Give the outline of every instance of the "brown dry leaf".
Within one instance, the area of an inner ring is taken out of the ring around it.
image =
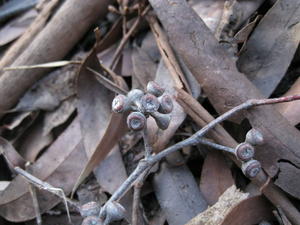
[[[117,142],[118,140],[127,130],[125,120],[126,117],[121,114],[111,113],[111,103],[114,96],[114,93],[107,89],[97,81],[94,74],[85,68],[91,68],[97,71],[102,71],[94,49],[85,60],[78,74],[78,111],[85,150],[88,156],[89,161],[82,172],[74,187],[73,191],[75,191],[78,186],[106,156]]]
[[[44,136],[49,135],[52,130],[53,129],[66,122],[74,112],[75,112],[76,108],[77,99],[75,97],[71,97],[66,100],[64,100],[61,104],[55,111],[47,112],[45,114],[43,124],[43,129],[42,133]]]
[[[132,55],[132,63],[133,67],[132,84],[133,88],[137,88],[140,89],[145,90],[148,82],[154,80],[156,71],[157,69],[157,65],[150,57],[147,53],[147,52],[140,48],[136,46],[133,50]]]
[[[241,192],[233,185],[224,192],[220,197],[217,203],[202,213],[201,213],[184,225],[215,225],[220,224],[225,217],[230,211],[233,208],[248,197],[248,194],[243,193]]]
[[[298,125],[296,124],[300,123],[300,101],[293,101],[295,102],[283,103],[279,104],[275,106],[280,113],[293,125]],[[284,96],[299,94],[300,92],[300,78],[297,79],[297,80],[289,90]]]
[[[300,16],[300,2],[297,0],[278,0],[275,4],[262,19],[254,31],[246,45],[245,50],[240,57],[237,64],[241,72],[243,72],[255,85],[265,97],[269,97],[285,74],[293,58],[299,44],[300,38],[300,26],[299,22]]]
[[[54,139],[53,134],[49,133],[45,135],[43,133],[44,126],[43,123],[38,123],[38,122],[26,130],[14,143],[15,148],[16,148],[26,161],[33,162],[35,161],[40,152],[52,143]]]
[[[19,167],[24,168],[26,162],[23,158],[8,141],[1,137],[0,138],[0,154],[3,154],[6,159],[9,166],[13,168],[14,167],[18,166]]]
[[[153,180],[153,184],[156,196],[169,224],[172,225],[181,225],[185,223],[207,208],[207,204],[203,196],[200,191],[195,179],[189,169],[185,165],[179,166],[171,166],[164,162],[161,165],[160,171],[156,174]]]
[[[61,102],[76,94],[75,87],[75,78],[78,66],[79,65],[69,65],[62,68],[56,70],[52,72],[44,78],[37,82],[33,87],[28,90],[20,100],[16,107],[11,111],[27,111],[42,110],[51,111],[55,109],[59,106]],[[74,59],[82,58],[83,53],[80,53],[76,55],[75,54]]]
[[[70,193],[77,179],[87,160],[84,150],[83,144],[80,131],[79,119],[77,118],[72,123],[56,140],[38,160],[32,165],[28,167],[28,172],[34,176],[56,187],[62,188],[66,194]],[[29,220],[34,218],[35,214],[32,202],[32,198],[29,192],[29,187],[27,181],[25,180],[19,175],[13,179],[8,187],[0,193],[0,215],[10,221],[19,222]],[[43,213],[51,208],[62,200],[47,191],[37,191],[41,213]]]
[[[36,17],[38,13],[37,12],[35,9],[33,9],[27,12],[23,15],[15,19],[14,19],[1,28],[0,33],[0,46],[6,45],[7,44],[16,39],[24,33],[27,28]]]
[[[208,153],[207,157],[205,159],[202,169],[200,181],[200,189],[203,194],[209,205],[212,205],[216,203],[221,195],[230,187],[235,183],[232,176],[231,171],[222,153],[218,152],[212,150],[212,151]]]

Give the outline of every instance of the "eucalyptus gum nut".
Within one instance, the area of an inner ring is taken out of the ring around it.
[[[158,127],[163,130],[166,130],[169,126],[171,118],[171,115],[169,114],[162,114],[158,112],[152,112],[154,113],[150,113],[150,114],[155,120]]]
[[[173,102],[171,96],[166,94],[167,95],[164,95],[158,98],[160,105],[158,111],[159,112],[164,114],[168,114],[172,112],[173,110],[173,106],[174,108]]]
[[[80,207],[80,213],[82,217],[94,216],[98,216],[99,213],[101,208],[99,204],[93,201],[89,202],[85,204]]]
[[[138,131],[142,130],[146,125],[146,118],[144,114],[140,112],[132,112],[128,115],[127,120],[127,125],[131,130]]]
[[[90,216],[86,217],[83,221],[81,225],[102,225],[102,223],[100,219],[96,216]]]
[[[144,96],[144,92],[138,89],[132,89],[132,90],[128,92],[127,96],[128,102],[129,107],[131,107],[131,110],[136,110],[143,111],[142,108],[141,103],[140,101],[143,96]]]
[[[147,86],[146,90],[147,88],[147,92],[157,97],[161,96],[165,91],[166,90],[159,85],[159,84],[154,81],[149,81],[151,82],[148,82]]]
[[[264,143],[264,139],[262,133],[257,129],[252,128],[251,130],[247,132],[245,141],[250,144],[255,146],[256,145],[262,145]]]
[[[253,178],[259,173],[261,169],[261,165],[259,161],[253,159],[247,162],[244,162],[242,165],[242,171],[246,177],[247,176],[249,178]]]
[[[105,221],[104,225],[105,224],[109,224],[112,222],[121,220],[125,218],[125,215],[126,211],[124,207],[120,204],[118,202],[112,201],[114,202],[107,202],[102,211],[101,212],[101,216],[100,214],[101,219]]]
[[[254,147],[248,143],[244,142],[240,144],[235,148],[235,154],[237,158],[238,159],[242,161],[247,161],[251,160],[254,156],[255,152]]]
[[[128,100],[126,96],[121,94],[118,95],[113,99],[112,104],[112,108],[113,112],[118,113],[122,113],[128,110],[129,110]]]
[[[155,96],[151,94],[148,93],[144,95],[141,99],[141,106],[143,111],[147,113],[149,113],[157,111],[160,106],[160,104],[156,96]]]

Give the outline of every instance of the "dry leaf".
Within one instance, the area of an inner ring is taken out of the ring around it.
[[[1,46],[5,45],[21,36],[27,28],[36,17],[37,15],[37,11],[34,9],[31,10],[27,12],[23,15],[9,22],[3,27],[1,28],[0,33],[0,46]]]
[[[195,179],[189,169],[185,165],[173,167],[174,166],[168,166],[164,161],[161,165],[160,171],[156,174],[153,180],[153,184],[156,196],[165,215],[169,225],[180,225],[184,224],[199,213],[204,211],[207,207],[207,204],[203,196],[200,191]]]
[[[66,194],[70,193],[77,179],[87,160],[84,150],[80,130],[79,120],[75,119],[72,123],[57,139],[37,161],[32,165],[28,167],[28,172],[42,180],[52,185],[52,186],[62,188]],[[35,214],[32,202],[32,198],[29,192],[28,182],[20,176],[17,176],[12,180],[10,184],[0,195],[0,215],[10,221],[19,222],[29,220],[34,218]],[[51,208],[62,200],[47,191],[37,191],[41,213],[43,213]]]
[[[235,183],[232,176],[231,171],[224,157],[221,152],[217,152],[212,149],[208,154],[205,159],[202,169],[200,181],[200,189],[203,194],[209,205],[215,204],[223,193],[225,191]]]
[[[121,114],[116,114],[111,112],[111,104],[114,94],[98,82],[97,81],[94,74],[85,68],[89,67],[97,71],[102,71],[94,50],[92,51],[85,60],[80,70],[78,77],[78,110],[83,137],[84,147],[89,159],[88,163],[85,167],[75,185],[73,191],[75,191],[78,186],[106,156],[117,142],[120,137],[126,132],[126,128],[125,117]]]
[[[297,0],[278,0],[275,4],[262,19],[254,31],[246,45],[245,50],[240,57],[237,64],[241,72],[247,75],[248,79],[252,81],[255,85],[265,97],[269,97],[285,74],[293,58],[299,44],[300,38],[300,26],[299,22],[300,16],[300,2]]]

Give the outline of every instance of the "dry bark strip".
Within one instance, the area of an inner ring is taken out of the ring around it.
[[[89,0],[85,1],[77,0],[72,1],[68,0],[62,6],[52,19],[28,47],[12,64],[11,66],[30,65],[49,62],[59,60],[65,56],[80,39],[94,22],[99,18],[105,16],[107,10],[107,6],[110,1],[106,0]],[[44,75],[46,71],[45,69],[37,69],[35,70],[26,70],[8,71],[4,72],[0,78],[0,94],[1,98],[0,105],[0,111],[5,111],[12,107],[29,87]]]
[[[262,96],[257,89],[243,74],[238,71],[234,62],[228,56],[226,52],[219,44],[205,24],[190,7],[185,1],[175,0],[166,1],[150,0],[150,2],[167,32],[171,43],[203,88],[214,107],[221,113],[226,111],[237,105],[242,103],[249,99],[262,98]],[[246,111],[244,116],[249,119],[252,126],[261,130],[267,142],[257,150],[257,159],[262,162],[263,167],[268,174],[272,177],[276,175],[280,166],[276,163],[281,159],[294,165],[286,169],[286,173],[289,174],[289,179],[298,181],[297,185],[300,185],[300,180],[293,176],[298,170],[300,163],[300,153],[298,149],[300,138],[299,132],[293,127],[271,106],[264,106]],[[291,183],[279,179],[275,181],[281,188],[295,197],[300,198],[300,195],[290,187]]]

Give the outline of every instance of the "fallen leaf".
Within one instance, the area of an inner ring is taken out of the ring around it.
[[[218,200],[221,195],[230,187],[235,183],[232,176],[231,171],[222,153],[211,150],[206,157],[204,163],[202,167],[200,182],[200,189],[203,194],[209,205],[214,205]]]
[[[180,225],[184,224],[188,221],[207,208],[207,204],[203,196],[200,191],[195,179],[189,169],[185,165],[179,166],[170,166],[166,163],[164,161],[161,165],[160,170],[155,176],[153,180],[153,184],[155,192],[156,197],[166,217],[168,224],[173,225]]]
[[[111,104],[114,94],[99,83],[92,72],[86,68],[88,67],[98,71],[102,71],[97,57],[95,52],[91,50],[91,52],[84,61],[78,75],[78,104],[78,111],[85,150],[88,156],[89,160],[76,183],[74,186],[73,191],[75,191],[78,186],[106,156],[117,142],[118,140],[127,130],[125,121],[125,117],[121,114],[111,113]]]
[[[16,39],[24,33],[27,28],[36,17],[38,13],[37,12],[35,9],[33,9],[27,12],[23,15],[9,22],[3,27],[1,28],[0,33],[0,46],[6,45],[7,44]]]
[[[284,76],[293,58],[299,44],[300,38],[300,26],[299,22],[300,16],[300,2],[297,0],[279,0],[274,5],[262,19],[247,42],[244,53],[243,51],[237,63],[239,70],[247,75],[248,79],[256,86],[265,97],[269,97]]]
[[[75,182],[84,166],[87,161],[81,136],[79,121],[77,117],[72,123],[56,140],[38,160],[32,165],[28,167],[28,172],[34,176],[52,185],[52,186],[62,188],[66,194],[70,193]],[[17,222],[26,221],[35,218],[35,212],[32,203],[32,198],[29,192],[28,182],[19,175],[13,179],[7,188],[0,193],[0,215],[10,221]],[[43,213],[55,206],[61,199],[46,191],[37,190],[37,194],[41,213]]]

